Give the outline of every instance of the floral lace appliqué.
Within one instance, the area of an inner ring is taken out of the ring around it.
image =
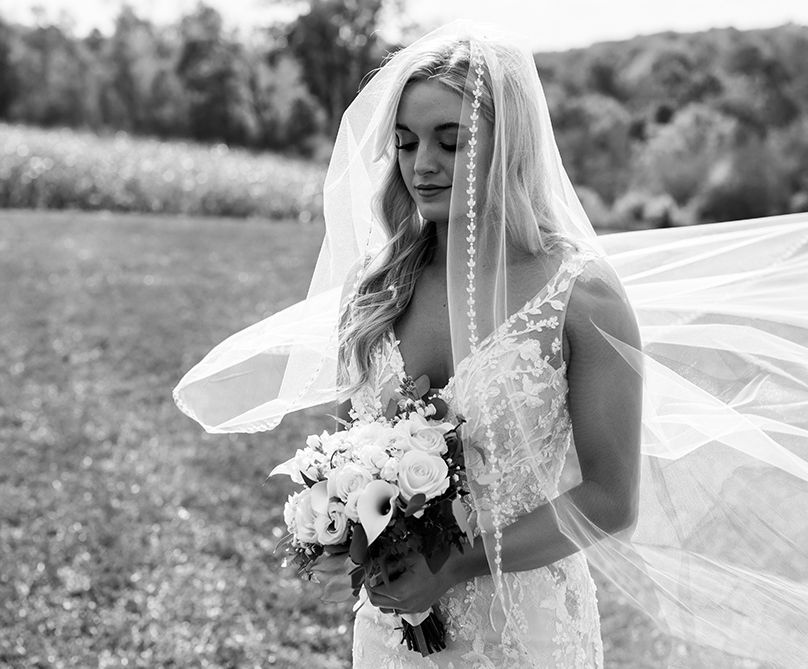
[[[577,253],[566,259],[542,291],[483,341],[473,355],[463,360],[441,395],[452,413],[462,414],[468,420],[468,439],[493,448],[494,457],[467,455],[468,476],[476,482],[478,512],[496,514],[503,526],[556,496],[571,436],[562,334],[567,304],[574,281],[589,258]],[[354,669],[500,669],[504,668],[567,669],[602,669],[603,661],[595,588],[585,558],[580,552],[538,570],[501,574],[509,605],[508,620],[494,603],[496,596],[493,577],[477,578],[448,592],[440,602],[447,629],[447,649],[424,659],[400,644],[399,617],[382,613],[366,600],[357,613],[354,635]],[[355,416],[372,418],[381,414],[406,371],[392,332],[380,344],[374,355],[372,381],[351,399]]]

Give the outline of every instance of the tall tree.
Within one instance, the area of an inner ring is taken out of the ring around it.
[[[732,75],[731,84],[723,100],[723,109],[756,130],[762,135],[766,134],[767,128],[787,126],[799,116],[799,106],[789,93],[790,78],[782,63],[775,57],[770,47],[761,41],[742,34],[737,44],[729,50],[726,56],[726,66],[728,73]]]
[[[19,82],[17,73],[13,63],[11,54],[12,46],[11,42],[15,37],[14,33],[8,25],[0,19],[0,118],[4,119],[8,117],[9,109],[19,93]]]
[[[114,126],[138,132],[146,132],[150,130],[149,118],[151,106],[150,93],[154,79],[159,68],[156,55],[157,43],[155,30],[151,23],[138,17],[130,6],[124,6],[116,21],[115,30],[102,52],[107,64],[109,84],[105,92],[105,103],[108,122]]]
[[[554,108],[554,126],[560,151],[573,182],[593,189],[604,201],[611,203],[626,187],[629,175],[627,167],[631,151],[630,134],[631,118],[623,106],[613,98],[597,94],[588,94],[562,102]]]
[[[363,79],[370,71],[379,66],[383,53],[377,30],[385,0],[310,0],[309,9],[287,26],[283,42],[301,65],[306,85],[325,110],[331,135],[335,136],[341,115],[355,96]]]
[[[177,74],[189,94],[189,120],[191,132],[196,139],[211,141],[219,140],[232,143],[247,144],[254,139],[258,130],[250,87],[250,74],[243,47],[225,34],[221,17],[216,10],[201,3],[194,13],[183,18],[180,27],[182,45],[177,66]]]
[[[83,45],[58,25],[43,24],[22,33],[20,52],[14,63],[20,84],[19,93],[9,113],[15,118],[47,126],[58,124],[77,126],[93,124],[96,101],[88,92],[89,63],[90,57]]]

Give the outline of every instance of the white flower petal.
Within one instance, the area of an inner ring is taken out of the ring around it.
[[[311,487],[311,506],[315,513],[319,515],[326,515],[327,511],[328,503],[327,481],[320,481]]]
[[[395,500],[400,492],[397,487],[385,481],[377,480],[368,484],[357,501],[357,513],[368,540],[368,546],[384,531],[392,517],[395,507]]]

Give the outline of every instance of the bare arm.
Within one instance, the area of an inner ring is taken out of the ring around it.
[[[557,503],[542,505],[503,530],[502,548],[503,570],[507,572],[534,569],[554,562],[575,552],[595,539],[599,533],[612,534],[632,526],[636,518],[639,477],[640,436],[642,401],[642,379],[605,338],[598,328],[636,349],[641,349],[641,344],[634,316],[622,294],[597,277],[577,283],[571,296],[565,328],[569,408],[573,429],[574,442],[580,465],[582,482],[558,498]],[[466,579],[490,572],[484,553],[475,548],[474,555],[459,561],[458,568]],[[560,530],[557,513],[561,513],[566,532]]]

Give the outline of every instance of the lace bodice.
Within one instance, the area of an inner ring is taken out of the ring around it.
[[[481,342],[478,348],[457,365],[454,376],[440,393],[451,411],[465,417],[464,438],[476,446],[467,450],[466,464],[478,511],[477,524],[484,527],[494,519],[502,527],[558,494],[558,485],[572,433],[567,404],[566,364],[563,358],[562,333],[570,291],[589,257],[576,253],[566,258],[544,289]],[[502,587],[506,590],[512,615],[507,623],[492,605],[494,586],[492,577],[478,578],[450,591],[441,601],[450,641],[446,650],[424,659],[400,645],[397,616],[383,614],[366,601],[358,613],[354,641],[354,666],[379,668],[454,667],[534,667],[562,669],[588,669],[602,666],[602,651],[594,587],[583,555],[577,554],[537,570],[504,574]],[[390,331],[374,352],[372,381],[352,397],[352,410],[357,418],[372,419],[382,414],[406,373],[394,335]]]

